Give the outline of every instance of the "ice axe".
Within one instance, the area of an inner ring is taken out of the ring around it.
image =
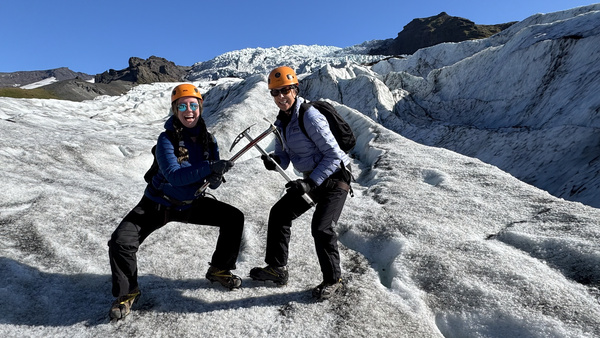
[[[248,128],[240,134],[247,138],[262,155],[269,156],[267,152],[254,140],[248,133]],[[292,180],[278,163],[272,159],[271,160],[275,166],[276,171],[283,176],[287,182],[293,181]],[[302,197],[311,207],[315,205],[314,201],[312,199],[308,194],[304,193]],[[265,120],[271,125],[270,129],[274,129],[273,131],[282,142],[281,136],[278,132],[275,126],[271,123],[265,118]],[[232,147],[236,144],[234,143]]]
[[[272,124],[270,124],[270,127],[254,139],[252,139],[248,144],[229,159],[229,161],[235,162],[238,159],[245,153],[249,150],[254,146],[257,146],[259,142],[271,133],[277,131],[276,127]],[[248,135],[248,132],[253,125],[251,125],[236,137],[230,151],[233,147],[236,144],[245,136],[243,135]],[[202,194],[208,187],[210,183],[206,182],[196,191],[195,196]]]

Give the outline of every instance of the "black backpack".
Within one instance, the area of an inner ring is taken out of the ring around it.
[[[144,175],[144,179],[147,183],[151,183],[152,177],[156,175],[159,171],[159,167],[156,158],[155,149],[156,151],[156,145],[154,145],[151,150],[151,152],[154,158],[151,166]]]
[[[330,127],[331,131],[335,138],[340,148],[347,153],[356,145],[356,139],[349,125],[339,114],[331,104],[325,101],[314,101],[309,103],[302,103],[299,112],[299,126],[303,133],[308,137],[307,131],[304,126],[304,113],[310,106],[314,107],[326,117]]]

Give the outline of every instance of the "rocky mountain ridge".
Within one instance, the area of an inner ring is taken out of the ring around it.
[[[412,54],[419,49],[435,45],[446,42],[458,42],[470,40],[486,38],[502,31],[511,26],[515,22],[493,25],[479,25],[469,20],[463,18],[450,16],[445,11],[433,17],[415,19],[405,26],[395,39],[384,40],[380,46],[372,49],[369,53],[373,55],[399,55]]]
[[[137,84],[144,84],[156,82],[174,82],[183,81],[191,67],[179,66],[172,62],[160,57],[152,56],[147,59],[143,59],[136,57],[129,58],[129,67],[119,71],[111,69],[95,76],[95,83],[103,83],[108,84],[115,81],[125,81]]]
[[[79,72],[75,72],[66,67],[47,70],[27,71],[21,71],[6,73],[0,73],[0,87],[17,87],[38,82],[50,78],[54,78],[58,81],[74,79],[79,78],[83,80],[89,80],[94,79],[92,75]]]

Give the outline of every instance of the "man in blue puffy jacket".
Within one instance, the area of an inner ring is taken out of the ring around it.
[[[299,96],[299,82],[293,69],[284,66],[276,68],[270,73],[268,87],[276,105],[280,109],[275,125],[282,136],[282,140],[277,140],[274,153],[262,157],[266,168],[270,170],[276,170],[274,160],[285,170],[291,162],[295,169],[303,174],[303,178],[286,183],[287,192],[271,209],[269,215],[265,267],[256,267],[250,270],[250,277],[256,280],[271,281],[279,285],[285,285],[288,280],[288,252],[292,221],[311,208],[301,196],[307,192],[316,204],[311,224],[312,234],[324,281],[313,290],[313,296],[318,299],[328,299],[343,287],[336,231],[334,227],[340,217],[350,186],[351,179],[349,157],[339,146],[330,130],[327,120],[316,108],[311,107],[304,112],[304,124],[306,134],[300,129],[298,121],[300,106],[305,100]]]

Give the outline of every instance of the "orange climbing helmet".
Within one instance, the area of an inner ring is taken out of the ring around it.
[[[268,81],[268,89],[272,89],[285,86],[294,85],[298,85],[298,81],[297,76],[295,72],[292,68],[286,66],[282,66],[272,70],[269,76]]]
[[[178,99],[182,97],[186,97],[189,96],[198,98],[201,103],[203,99],[198,88],[195,86],[191,84],[180,84],[173,89],[171,97],[171,101],[172,103],[176,101]]]

